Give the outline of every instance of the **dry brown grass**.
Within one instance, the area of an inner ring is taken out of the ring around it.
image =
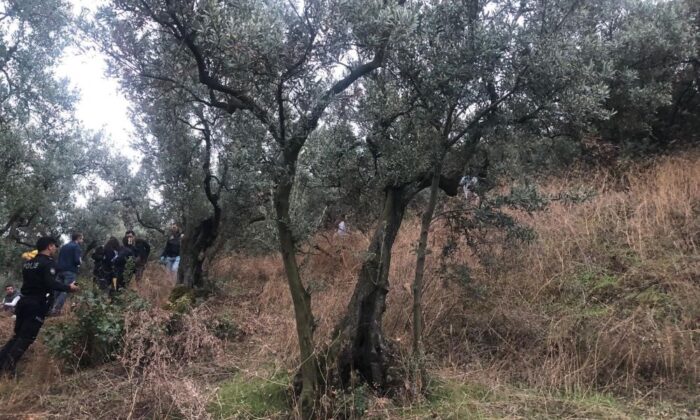
[[[549,210],[531,217],[519,216],[534,228],[539,238],[528,246],[495,248],[496,264],[480,266],[466,246],[461,247],[448,263],[469,265],[472,281],[466,288],[440,271],[439,251],[445,240],[444,228],[438,225],[433,229],[430,246],[433,251],[427,258],[424,299],[427,344],[435,365],[499,372],[501,378],[554,389],[584,392],[596,389],[628,390],[683,387],[698,383],[700,365],[698,327],[700,316],[700,293],[698,255],[700,236],[700,158],[696,156],[666,158],[652,164],[629,169],[622,182],[603,172],[588,176],[585,183],[580,176],[548,182],[546,189],[553,193],[583,185],[596,188],[598,195],[582,205],[554,203]],[[217,276],[229,279],[242,299],[236,312],[238,320],[250,334],[257,360],[271,356],[293,371],[297,356],[292,304],[281,264],[277,256],[251,257],[236,255],[219,260],[210,268]],[[318,322],[315,338],[322,343],[346,308],[369,238],[359,233],[342,239],[328,233],[318,235],[300,258],[304,280],[312,293],[313,310]],[[384,323],[386,333],[408,348],[411,328],[411,286],[415,263],[414,247],[419,231],[417,219],[405,221],[393,251],[389,298]]]
[[[552,193],[583,185],[596,188],[600,194],[582,205],[555,203],[545,213],[517,216],[535,228],[539,239],[526,246],[495,246],[493,263],[482,266],[464,244],[447,260],[440,259],[440,251],[447,237],[444,226],[436,223],[431,236],[426,268],[424,299],[426,343],[431,366],[446,375],[489,384],[486,390],[513,390],[509,384],[525,384],[551,396],[566,391],[579,395],[602,390],[625,394],[641,401],[672,396],[692,398],[700,377],[700,181],[700,156],[664,158],[652,164],[630,169],[622,179],[603,173],[549,181],[545,188]],[[21,383],[0,382],[0,403],[19,415],[46,417],[60,413],[78,418],[119,418],[160,417],[178,413],[188,418],[206,418],[206,401],[211,401],[218,381],[237,371],[249,378],[268,378],[270,371],[296,371],[298,356],[292,304],[279,255],[261,256],[232,255],[215,260],[208,268],[210,275],[224,284],[223,295],[211,299],[181,322],[175,337],[162,331],[171,314],[161,309],[171,289],[170,281],[161,267],[150,266],[138,291],[153,304],[154,310],[130,315],[124,350],[115,364],[67,376],[58,371],[39,341],[26,356]],[[347,305],[370,238],[357,232],[343,239],[326,232],[317,235],[300,256],[303,278],[312,295],[313,310],[317,320],[316,338],[321,349]],[[418,221],[410,217],[403,225],[392,255],[391,286],[384,322],[385,333],[398,342],[402,351],[408,352],[411,334],[411,284],[414,274]],[[231,317],[244,339],[226,345],[207,332],[214,315]],[[376,400],[369,411],[420,417]],[[470,279],[463,282],[443,264],[469,266]],[[490,401],[477,392],[483,407],[496,406],[506,414],[512,401]],[[529,394],[520,398],[535,407],[541,400]],[[521,409],[511,412],[511,417],[525,415]]]
[[[555,204],[546,212],[527,219],[538,234],[538,240],[529,246],[513,251],[505,251],[498,264],[481,273],[475,280],[487,293],[486,301],[473,299],[444,319],[451,326],[438,331],[436,351],[449,358],[460,348],[465,350],[457,360],[461,363],[496,363],[508,377],[536,385],[573,391],[588,391],[601,388],[619,391],[684,388],[696,386],[700,377],[700,263],[698,256],[700,231],[700,158],[694,156],[666,158],[645,167],[630,168],[622,185],[603,172],[589,177],[588,186],[595,186],[600,194],[583,205]],[[559,181],[548,186],[552,191],[568,189],[580,183],[581,176],[569,181]]]

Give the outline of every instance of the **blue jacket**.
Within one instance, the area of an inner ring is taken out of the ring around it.
[[[82,252],[79,244],[72,241],[60,248],[57,264],[57,268],[58,272],[70,271],[77,274],[81,263],[81,254]]]

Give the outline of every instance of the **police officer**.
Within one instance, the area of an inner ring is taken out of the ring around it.
[[[0,351],[0,374],[14,374],[17,363],[26,350],[34,341],[52,304],[52,291],[75,292],[80,289],[74,284],[66,285],[56,280],[56,269],[53,257],[57,248],[57,241],[51,237],[40,237],[36,244],[38,252],[36,257],[24,263],[23,268],[23,284],[21,290],[22,296],[17,304],[15,312],[16,316],[14,335]]]

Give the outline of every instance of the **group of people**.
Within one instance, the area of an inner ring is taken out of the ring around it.
[[[151,249],[150,245],[146,240],[136,237],[134,230],[128,230],[120,243],[117,238],[112,237],[102,246],[97,247],[92,256],[94,262],[93,279],[101,290],[117,291],[127,286],[132,276],[138,284],[141,281]],[[177,225],[172,225],[170,234],[160,258],[173,278],[176,274],[179,266],[181,234]]]
[[[141,279],[150,253],[150,246],[147,241],[136,237],[134,231],[128,230],[120,243],[116,237],[110,237],[104,245],[97,247],[91,257],[94,263],[93,274],[93,280],[101,290],[115,292],[125,287],[133,276],[138,283]]]
[[[75,232],[71,236],[71,241],[59,249],[57,239],[48,236],[39,238],[36,243],[36,250],[23,254],[22,277],[24,279],[19,293],[12,284],[6,285],[2,308],[15,314],[14,336],[0,349],[0,376],[14,374],[17,362],[34,341],[47,315],[60,315],[68,294],[80,291],[77,282],[78,275],[82,260],[82,252],[83,234]],[[94,262],[93,279],[100,289],[113,293],[126,286],[133,275],[136,281],[140,283],[150,252],[150,246],[147,241],[136,237],[134,231],[128,230],[120,243],[116,238],[112,237],[102,246],[96,248],[92,256]],[[181,234],[177,225],[172,225],[167,243],[160,258],[174,280],[179,266]],[[53,258],[58,253],[57,261]]]

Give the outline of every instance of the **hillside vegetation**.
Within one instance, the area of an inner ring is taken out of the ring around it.
[[[458,243],[451,252],[442,252],[449,239],[445,225],[437,221],[432,232],[425,279],[425,339],[430,379],[426,398],[382,398],[361,387],[335,401],[329,409],[335,417],[410,418],[636,418],[686,418],[699,416],[700,346],[700,157],[696,154],[663,158],[645,165],[633,164],[615,177],[604,171],[572,174],[570,178],[548,180],[545,190],[553,193],[583,187],[594,188],[598,194],[581,204],[554,202],[545,212],[515,215],[534,229],[537,237],[529,244],[509,243],[495,236],[487,243],[489,259],[478,258],[471,247]],[[126,315],[124,334],[115,360],[94,368],[55,367],[58,361],[50,359],[46,346],[37,345],[26,358],[19,381],[0,383],[3,409],[19,418],[68,417],[81,418],[179,417],[192,418],[293,418],[289,392],[298,358],[292,305],[279,256],[232,255],[217,259],[208,269],[221,291],[212,298],[176,291],[171,295],[164,272],[153,263],[137,292],[151,304],[151,309],[131,309]],[[347,239],[334,236],[332,232],[316,235],[299,262],[311,293],[317,321],[316,337],[327,337],[347,305],[369,238],[356,230]],[[404,224],[394,249],[385,331],[409,361],[411,330],[411,283],[414,271],[418,221],[412,218]],[[75,314],[48,322],[52,325],[74,322]],[[3,339],[9,332],[11,322],[3,318]]]

